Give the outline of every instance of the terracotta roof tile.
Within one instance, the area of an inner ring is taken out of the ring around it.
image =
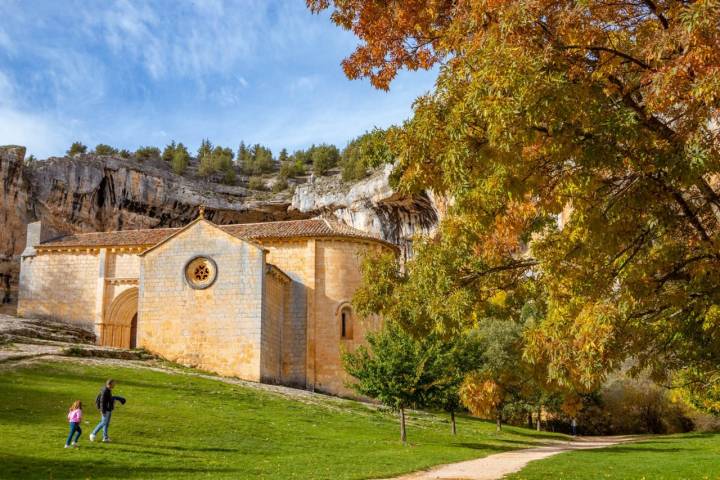
[[[227,225],[218,225],[219,228],[236,237],[251,240],[294,238],[329,237],[338,237],[353,238],[377,241],[391,246],[393,245],[375,236],[336,221],[320,219],[286,221]],[[119,231],[73,234],[41,243],[40,247],[84,247],[117,246],[143,246],[150,247],[166,239],[181,228],[160,228],[156,229],[128,230]]]

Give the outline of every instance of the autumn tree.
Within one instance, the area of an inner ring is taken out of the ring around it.
[[[438,305],[446,291],[482,312],[499,291],[511,296],[533,281],[547,293],[547,314],[527,335],[525,354],[530,361],[547,366],[548,379],[590,390],[630,355],[637,360],[637,370],[649,369],[655,378],[666,378],[669,372],[690,369],[706,380],[718,374],[720,358],[720,286],[720,200],[718,176],[720,172],[720,11],[714,1],[585,1],[533,0],[518,2],[419,0],[403,2],[308,0],[312,11],[332,8],[332,21],[356,34],[362,43],[342,64],[350,78],[368,77],[376,87],[387,88],[399,69],[441,67],[435,90],[417,100],[413,116],[394,137],[393,149],[397,151],[399,188],[408,193],[430,188],[436,195],[452,198],[452,207],[440,230],[440,240],[425,253],[446,255],[447,283],[436,294],[429,290],[427,303],[437,309],[430,330],[462,329],[474,318]],[[433,278],[435,271],[417,271],[410,274]]]

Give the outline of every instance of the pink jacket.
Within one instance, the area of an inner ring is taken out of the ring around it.
[[[76,409],[71,411],[68,413],[68,421],[71,423],[78,423],[81,421],[82,417],[82,410],[80,409]]]

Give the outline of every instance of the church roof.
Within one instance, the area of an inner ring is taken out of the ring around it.
[[[257,241],[262,240],[304,238],[350,238],[373,241],[396,247],[378,237],[336,221],[323,219],[299,220],[226,225],[216,225],[222,230],[238,238]],[[159,228],[155,229],[146,229],[72,234],[44,242],[38,247],[88,247],[153,246],[163,241],[181,229],[179,228]]]

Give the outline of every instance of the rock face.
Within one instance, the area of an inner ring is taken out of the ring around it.
[[[25,148],[16,146],[0,147],[0,276],[9,271],[15,281],[17,258],[24,248],[27,223],[40,219],[57,234],[173,226],[182,226],[197,217],[199,205],[206,205],[206,217],[218,224],[243,223],[308,218],[320,215],[333,216],[356,228],[373,233],[400,246],[405,256],[411,255],[410,241],[415,234],[431,232],[437,222],[439,212],[435,201],[430,196],[422,195],[410,198],[399,195],[388,185],[390,166],[355,184],[342,183],[338,175],[318,178],[297,187],[293,195],[288,191],[275,194],[253,191],[240,186],[227,186],[173,174],[163,161],[139,161],[107,156],[81,155],[73,157],[54,157],[28,164],[24,162]]]
[[[24,174],[23,163],[26,148],[17,146],[0,147],[0,310],[4,310],[7,304],[12,303],[16,294],[16,288],[19,271],[19,263],[15,256],[21,252],[25,244],[25,232],[28,219],[28,183]]]
[[[399,246],[405,258],[412,256],[412,240],[415,235],[426,235],[431,233],[444,213],[443,204],[427,193],[411,197],[400,195],[393,190],[389,183],[392,166],[388,165],[368,178],[353,184],[343,184],[338,177],[323,177],[297,187],[292,200],[291,209],[304,213],[331,215],[349,225],[355,228],[375,234],[390,242]]]

